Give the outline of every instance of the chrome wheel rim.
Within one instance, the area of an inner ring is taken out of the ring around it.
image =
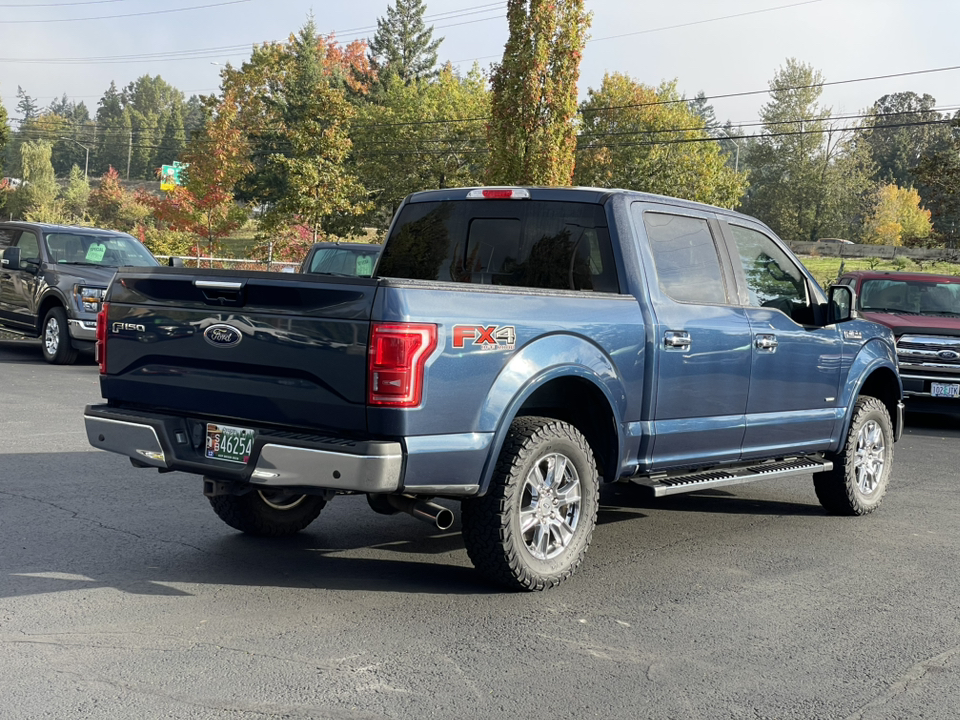
[[[876,490],[881,480],[885,465],[885,447],[883,431],[879,423],[871,419],[858,431],[855,462],[855,471],[858,488],[865,495],[870,495]]]
[[[521,535],[527,551],[537,560],[549,560],[563,553],[571,544],[580,519],[581,511],[581,485],[579,475],[572,461],[560,452],[543,455],[535,464],[526,477],[522,487],[519,517]]]
[[[59,346],[60,338],[60,328],[58,320],[54,317],[50,317],[46,324],[44,335],[44,343],[47,353],[52,356],[56,354]]]
[[[298,506],[305,501],[307,495],[278,490],[259,490],[258,493],[262,501],[269,507],[278,510],[290,510]]]

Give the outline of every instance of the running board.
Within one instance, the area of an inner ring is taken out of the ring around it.
[[[833,463],[819,458],[802,457],[766,462],[745,466],[673,475],[638,476],[630,480],[649,490],[654,497],[659,497],[692,492],[704,489],[745,483],[768,478],[830,471],[833,467]]]

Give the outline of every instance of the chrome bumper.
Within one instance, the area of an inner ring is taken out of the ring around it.
[[[70,336],[75,339],[79,340],[92,341],[96,341],[96,321],[69,319],[68,322]]]
[[[113,410],[105,406],[88,406],[84,416],[87,437],[93,447],[127,456],[140,465],[199,474],[223,481],[244,482],[262,486],[311,487],[374,493],[390,493],[400,490],[403,468],[403,452],[400,442],[376,440],[346,443],[330,439],[319,438],[313,443],[303,442],[300,446],[284,444],[266,433],[256,441],[252,456],[254,462],[243,464],[205,458],[188,440],[190,435],[182,418]],[[322,447],[325,441],[337,449]]]

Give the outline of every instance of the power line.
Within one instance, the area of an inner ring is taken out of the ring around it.
[[[70,22],[79,22],[156,15],[190,11],[246,3],[252,0],[226,0],[228,1],[211,4],[169,9],[139,12],[114,15],[73,18],[36,19],[28,20],[0,20],[0,24],[40,24]]]
[[[32,4],[26,7],[23,3],[9,4],[0,4],[0,8],[10,8],[27,9],[53,7],[60,7],[105,4],[119,2],[126,2],[131,0],[84,0],[79,2],[50,3],[38,4]]]
[[[269,41],[255,42],[250,43],[149,53],[139,53],[126,55],[69,57],[65,58],[36,58],[0,57],[0,63],[51,64],[107,64],[133,62],[149,62],[157,59],[170,60],[184,60],[201,59],[249,50],[253,45],[277,43],[285,41]],[[450,20],[482,12],[489,12],[505,8],[507,3],[500,2],[481,6],[472,6],[427,16],[423,20]],[[364,33],[377,30],[377,25],[331,32],[328,36],[339,36]]]

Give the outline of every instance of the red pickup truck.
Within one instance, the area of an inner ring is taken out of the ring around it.
[[[897,355],[907,409],[953,412],[960,411],[960,277],[926,273],[858,271],[844,274],[837,283],[854,287],[857,297],[857,308],[864,318],[885,325],[893,330],[896,339]]]

